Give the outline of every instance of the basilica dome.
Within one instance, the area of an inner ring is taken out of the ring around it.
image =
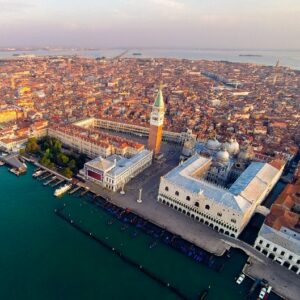
[[[229,160],[230,156],[228,152],[229,151],[224,150],[220,150],[219,152],[218,150],[216,157],[217,161],[222,162],[227,162]]]
[[[211,150],[217,150],[219,149],[221,145],[219,141],[216,139],[211,139],[207,141],[206,147]]]
[[[224,143],[223,145],[226,150],[227,150],[230,155],[234,155],[238,153],[239,151],[239,143],[235,140],[237,139],[230,139],[229,141]]]

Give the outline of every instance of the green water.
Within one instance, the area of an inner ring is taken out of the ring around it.
[[[120,230],[122,224],[118,221],[109,226],[106,221],[112,218],[104,211],[76,196],[66,196],[57,200],[53,195],[53,188],[43,186],[41,181],[33,180],[31,175],[34,168],[30,167],[26,175],[18,177],[10,173],[6,167],[0,167],[0,235],[1,239],[0,256],[0,299],[142,299],[179,299],[176,295],[122,260],[112,252],[106,249],[68,224],[54,213],[54,209],[60,207],[66,203],[63,213],[71,216],[76,222],[80,222],[84,228],[90,230],[101,239],[105,239],[110,245],[119,249],[125,254],[150,270],[165,281],[176,287],[190,299],[197,299],[197,295],[205,288],[211,287],[207,299],[243,299],[252,283],[249,279],[245,280],[241,286],[236,285],[234,279],[240,272],[246,260],[246,256],[238,252],[233,252],[230,259],[221,258],[225,263],[223,271],[219,273],[197,263],[180,253],[160,243],[156,248],[149,249],[152,238],[140,232],[137,237],[132,238],[133,227],[129,227],[125,232]]]

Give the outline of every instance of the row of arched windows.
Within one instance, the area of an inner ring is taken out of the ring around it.
[[[216,220],[208,215],[204,214],[201,212],[197,211],[196,213],[202,215],[203,217],[204,218],[200,218],[192,212],[188,210],[183,209],[178,205],[182,205],[179,202],[177,207],[177,205],[170,202],[160,197],[157,199],[164,204],[168,205],[168,206],[177,210],[196,220],[209,226],[219,231],[219,232],[227,234],[232,236],[233,238],[236,235],[225,230],[227,229],[236,233],[237,233],[237,229],[234,228],[229,225],[223,223],[222,221]],[[211,223],[208,221],[212,221],[218,224],[218,225]],[[219,226],[225,227],[226,229],[219,228]],[[199,206],[199,203],[197,202],[196,201],[195,205],[198,203]]]

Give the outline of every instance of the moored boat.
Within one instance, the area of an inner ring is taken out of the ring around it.
[[[43,170],[38,170],[32,174],[32,177],[36,178],[36,177],[40,176],[43,172]]]
[[[73,184],[65,184],[64,186],[60,187],[55,190],[54,195],[57,197],[62,195],[66,192],[71,189],[72,185]]]

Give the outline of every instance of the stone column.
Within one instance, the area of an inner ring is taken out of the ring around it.
[[[139,198],[137,200],[138,203],[142,203],[142,188],[140,188],[139,191]]]

